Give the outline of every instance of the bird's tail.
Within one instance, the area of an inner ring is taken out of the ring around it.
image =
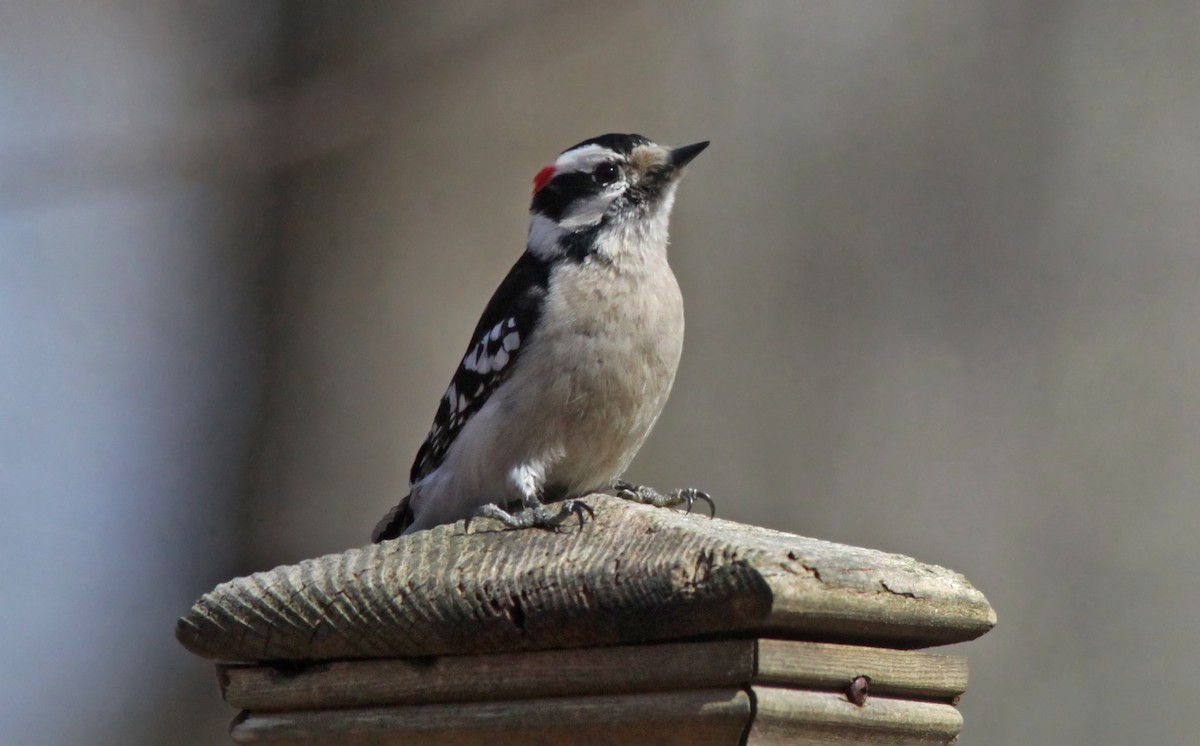
[[[400,502],[383,517],[373,530],[371,537],[372,542],[376,543],[399,537],[404,530],[413,523],[414,517],[410,504],[410,495],[406,495]]]

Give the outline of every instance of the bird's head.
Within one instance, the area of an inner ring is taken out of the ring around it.
[[[661,234],[665,246],[667,222],[674,199],[675,189],[686,165],[709,145],[707,141],[676,148],[665,147],[637,134],[608,134],[584,141],[562,152],[553,163],[542,169],[534,178],[529,245],[529,250],[543,255],[564,251],[580,251],[605,244],[600,240],[606,234]]]

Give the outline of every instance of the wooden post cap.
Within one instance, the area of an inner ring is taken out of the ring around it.
[[[586,497],[596,514],[581,527],[572,521],[557,530],[510,530],[484,518],[474,521],[467,533],[462,522],[228,581],[203,596],[177,624],[176,638],[195,655],[226,661],[268,661],[411,657],[606,646],[718,636],[766,637],[911,649],[974,639],[994,626],[996,617],[985,597],[957,573],[898,555],[832,543],[698,515],[643,506],[607,496]]]

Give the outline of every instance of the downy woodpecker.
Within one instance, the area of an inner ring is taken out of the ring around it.
[[[527,247],[488,302],[410,472],[410,493],[377,524],[371,539],[376,542],[465,518],[488,516],[513,527],[555,526],[574,514],[582,522],[590,508],[574,499],[599,489],[613,489],[620,497],[660,506],[712,500],[697,489],[676,490],[666,495],[619,480],[664,408],[680,359],[684,329],[683,298],[667,260],[668,221],[683,168],[708,146],[707,141],[672,149],[635,134],[606,134],[571,147],[535,175]],[[544,504],[565,501],[555,509]]]

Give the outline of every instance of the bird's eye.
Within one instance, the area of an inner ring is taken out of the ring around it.
[[[602,186],[606,186],[615,182],[618,178],[620,173],[617,165],[611,162],[606,162],[598,165],[593,172],[593,177],[596,182]]]

